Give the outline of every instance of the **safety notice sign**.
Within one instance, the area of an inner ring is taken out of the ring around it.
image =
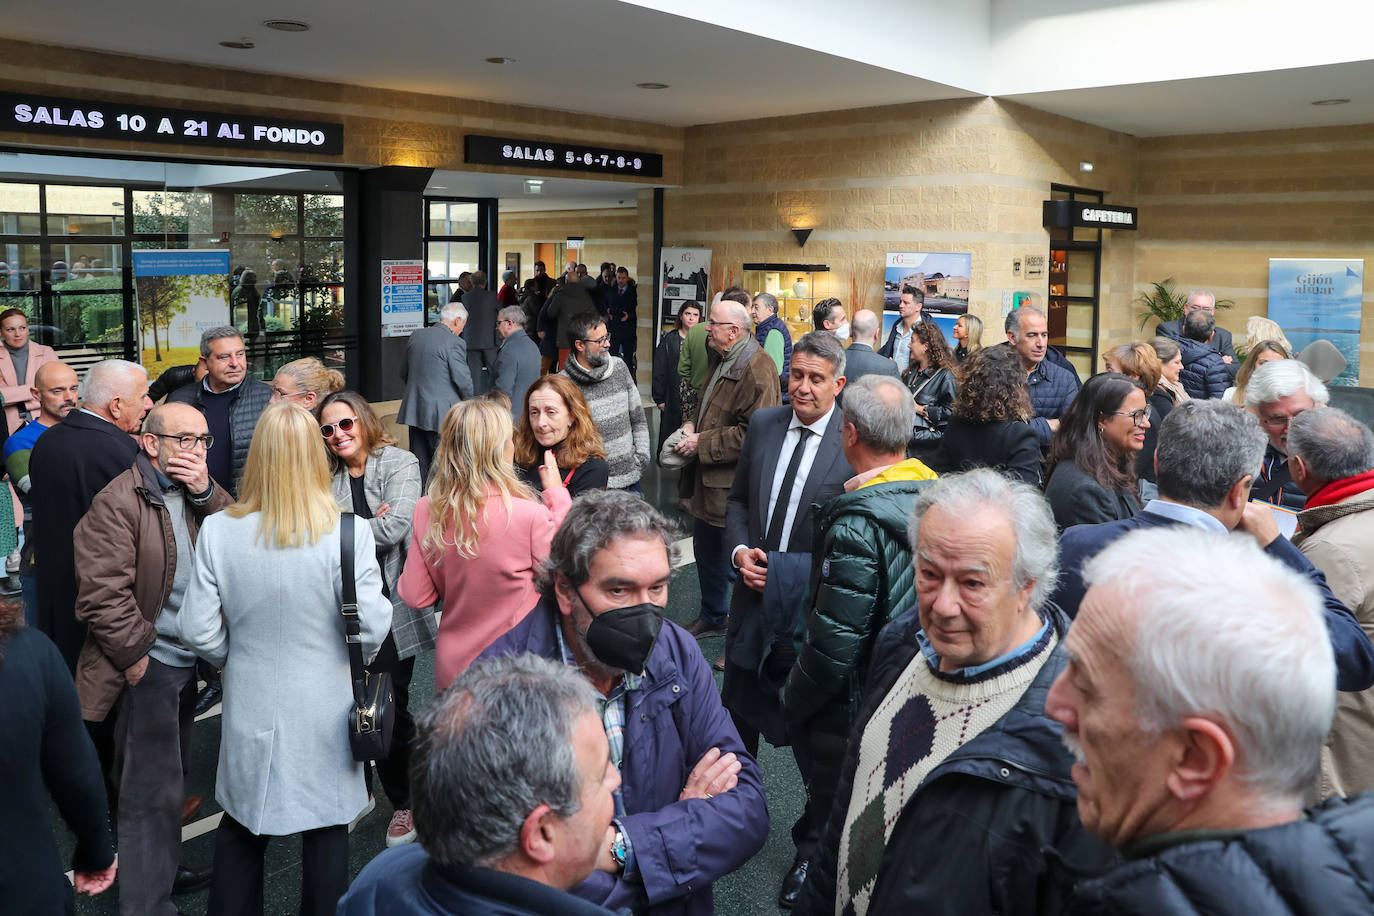
[[[381,260],[381,315],[382,337],[404,337],[424,326],[424,261],[418,260]]]

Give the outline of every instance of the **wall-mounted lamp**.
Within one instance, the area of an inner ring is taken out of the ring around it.
[[[814,228],[803,228],[793,227],[791,231],[797,240],[800,247],[804,247]]]
[[[1080,161],[1079,166],[1080,172],[1089,173],[1094,170],[1094,164],[1090,161]]]

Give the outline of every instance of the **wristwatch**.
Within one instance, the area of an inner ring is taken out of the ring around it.
[[[623,829],[617,824],[610,849],[611,856],[616,865],[619,872],[623,872],[626,864],[627,850],[626,838]]]

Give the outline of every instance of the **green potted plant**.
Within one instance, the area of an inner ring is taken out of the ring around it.
[[[1139,326],[1143,330],[1152,319],[1160,323],[1173,321],[1182,319],[1187,296],[1175,289],[1172,277],[1163,280],[1152,282],[1149,289],[1136,297],[1133,303],[1142,309]],[[1215,303],[1217,309],[1230,309],[1234,303],[1228,299],[1217,299]]]

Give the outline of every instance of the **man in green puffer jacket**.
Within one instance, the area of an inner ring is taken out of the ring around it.
[[[916,603],[911,552],[907,531],[908,518],[918,493],[938,476],[917,459],[905,459],[905,449],[914,420],[914,406],[909,392],[897,379],[870,374],[845,387],[842,414],[842,445],[846,458],[859,473],[845,484],[845,493],[828,501],[817,516],[819,539],[811,586],[812,605],[802,647],[782,691],[782,702],[799,763],[806,759],[807,812],[819,834],[830,812],[850,732],[863,692],[873,642],[883,626]]]

